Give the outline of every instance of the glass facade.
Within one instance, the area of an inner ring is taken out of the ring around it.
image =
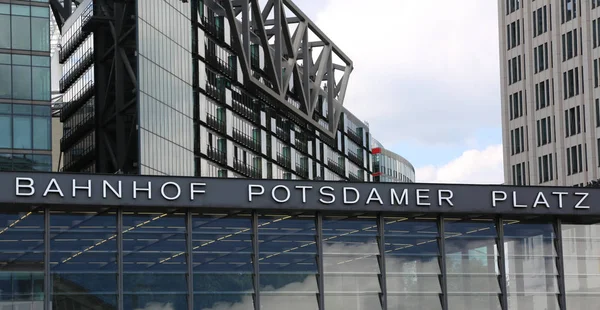
[[[51,122],[50,99],[50,60],[49,53],[50,49],[49,34],[50,12],[47,1],[18,1],[0,0],[0,171],[14,170],[25,171],[37,170],[42,171],[51,171]]]
[[[147,175],[170,175],[189,176],[194,175],[194,138],[191,42],[190,4],[179,1],[147,0],[138,2],[138,57],[139,95],[138,99],[140,135],[140,173]]]
[[[372,148],[372,156],[373,182],[380,182],[409,183],[415,182],[415,170],[412,164],[405,158],[391,151],[384,148],[381,143],[373,139]]]
[[[27,310],[48,309],[193,309],[197,310],[280,309],[298,310],[313,309],[343,310],[362,309],[402,310],[427,309],[507,309],[524,310],[581,309],[600,299],[597,240],[600,240],[600,225],[569,224],[541,218],[518,219],[477,217],[451,218],[396,214],[329,214],[257,210],[228,212],[197,209],[156,209],[150,210],[62,207],[41,208],[11,207],[0,212],[0,306]]]

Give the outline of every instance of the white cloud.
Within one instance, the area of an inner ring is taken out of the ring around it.
[[[315,19],[317,26],[353,60],[355,69],[349,83],[345,105],[360,118],[370,122],[372,133],[385,145],[394,145],[401,141],[414,140],[428,144],[444,142],[458,144],[474,134],[478,128],[500,127],[497,5],[496,1],[467,0],[459,2],[442,0],[419,1],[399,0],[378,0],[375,6],[360,0],[330,0],[319,3],[322,7]],[[304,1],[300,7],[314,5],[313,1]]]
[[[504,182],[502,145],[493,145],[481,150],[474,149],[465,151],[462,155],[442,166],[427,166],[416,169],[416,174],[417,182],[448,183],[468,183],[491,184],[499,184]]]

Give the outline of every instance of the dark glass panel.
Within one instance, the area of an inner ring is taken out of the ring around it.
[[[31,86],[32,82],[31,75],[31,67],[27,66],[12,66],[12,75],[13,97],[14,99],[29,100],[31,99]]]
[[[401,310],[423,309],[434,310],[441,309],[441,302],[439,296],[441,292],[439,277],[441,272],[440,268],[439,231],[435,218],[411,218],[401,217],[393,218],[385,218],[384,234],[385,238],[385,251],[388,300],[388,309]]]
[[[12,146],[12,117],[9,115],[0,115],[0,148],[11,148]]]
[[[32,100],[50,100],[50,68],[46,67],[32,67],[32,87],[33,91]]]
[[[31,49],[35,51],[49,51],[50,47],[50,22],[48,18],[31,18],[31,25],[32,29],[31,38]]]
[[[327,217],[323,219],[323,249],[325,304],[327,309],[331,308],[348,310],[369,309],[375,310],[382,308],[378,297],[381,290],[379,282],[380,270],[377,256],[379,252],[377,239],[378,233],[376,217],[352,217],[340,216],[338,217]]]
[[[222,214],[193,214],[192,223],[192,246],[194,281],[194,309],[209,309],[217,307],[222,304],[238,304],[240,310],[254,308],[252,296],[253,291],[252,238],[252,224],[250,214],[238,214],[234,215]]]
[[[46,150],[51,150],[51,117],[33,117],[33,149]]]
[[[13,148],[18,149],[31,149],[32,145],[32,131],[31,116],[19,116],[15,115],[13,118]]]
[[[496,227],[493,219],[464,220],[455,218],[445,220],[445,232],[444,230],[447,279],[449,309],[500,309],[500,288],[498,280],[499,273],[498,254],[496,243]]]
[[[313,215],[302,215],[298,216],[265,214],[259,216],[258,226],[260,275],[261,305],[267,309],[279,309],[284,308],[286,304],[292,303],[297,307],[303,309],[317,309],[317,255],[315,219]]]
[[[555,235],[552,223],[525,222],[516,220],[505,220],[503,224],[505,233],[504,242],[507,278],[508,300],[508,308],[518,310],[559,310],[556,259],[556,250],[554,245]]]
[[[135,309],[148,307],[148,305],[169,305],[175,309],[185,309],[187,305],[186,255],[185,214],[179,213],[129,212],[123,212],[123,281],[126,309]]]
[[[12,69],[10,65],[2,64],[0,64],[0,98],[12,98],[12,73],[11,71]],[[2,32],[0,30],[0,37]],[[3,15],[0,15],[0,19],[1,17]],[[1,30],[1,26],[0,24],[0,28]]]
[[[12,48],[14,49],[31,50],[31,36],[30,32],[31,28],[30,21],[30,17],[20,16],[11,16],[12,26],[12,32]]]
[[[99,305],[95,309],[109,310],[116,309],[115,297],[117,293],[117,271],[116,262],[117,256],[116,233],[116,211],[93,212],[75,211],[68,212],[54,211],[50,217],[50,256],[52,280],[52,303],[54,309],[59,309],[64,304],[72,304],[83,309],[84,305]]]
[[[0,213],[0,297],[2,306],[11,309],[42,309],[43,302],[44,262],[44,216],[42,212],[24,210],[18,213]]]
[[[8,15],[0,14],[0,29],[5,29],[2,31],[0,31],[0,48],[4,48],[7,49],[11,48],[11,32],[5,30],[10,29],[10,15]],[[0,4],[0,6],[4,6],[4,4]]]

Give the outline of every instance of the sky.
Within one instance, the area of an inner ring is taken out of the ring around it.
[[[357,0],[296,0],[294,1],[341,50],[353,60],[354,68],[349,83],[344,104],[351,112],[369,123],[371,134],[387,148],[405,157],[415,166],[417,182],[503,184],[501,129],[497,1],[465,0],[458,7],[454,1],[440,0],[419,1],[397,0],[378,0],[376,5]]]

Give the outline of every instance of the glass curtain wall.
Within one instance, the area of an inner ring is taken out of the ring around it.
[[[511,309],[524,310],[583,309],[600,300],[600,263],[600,225],[567,225],[559,222],[490,218],[451,218],[355,214],[334,214],[234,211],[220,212],[176,210],[133,211],[110,209],[79,210],[56,208],[49,210],[6,207],[0,215],[0,307],[9,309],[180,310],[270,310],[431,309]]]

